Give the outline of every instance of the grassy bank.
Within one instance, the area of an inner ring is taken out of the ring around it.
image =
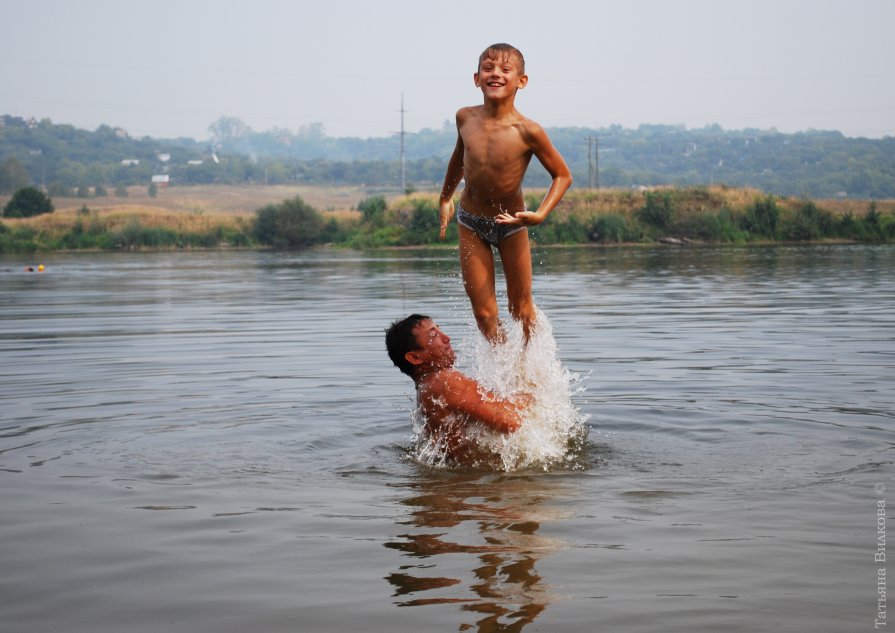
[[[366,195],[362,189],[255,187],[237,188],[207,187],[167,189],[154,198],[136,192],[126,198],[64,199],[56,202],[57,212],[23,219],[3,218],[0,224],[0,252],[11,253],[68,250],[119,250],[289,246],[329,243],[354,248],[408,246],[438,243],[437,197],[432,194],[387,197]],[[665,188],[642,191],[622,190],[572,190],[544,224],[530,229],[531,238],[539,244],[702,243],[744,244],[753,242],[841,240],[869,242],[895,242],[895,201],[811,200],[770,196],[756,190],[720,187]],[[536,208],[544,192],[532,191],[525,196],[529,208]],[[455,222],[448,231],[448,244],[457,241]]]

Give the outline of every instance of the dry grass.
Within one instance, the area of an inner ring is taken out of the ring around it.
[[[91,222],[109,230],[117,230],[136,219],[143,227],[156,227],[188,232],[202,232],[217,227],[244,228],[254,215],[255,211],[269,204],[276,204],[298,195],[328,218],[333,217],[339,221],[355,221],[360,215],[355,209],[358,202],[368,195],[361,187],[289,186],[242,186],[203,185],[199,186],[160,188],[156,197],[150,197],[146,187],[130,187],[127,197],[74,198],[62,197],[52,198],[56,212],[26,219],[3,218],[3,222],[14,225],[26,225],[38,230],[57,233],[70,229],[79,220]],[[10,196],[0,197],[0,209],[8,202]],[[90,210],[89,216],[78,213],[85,206]]]
[[[757,189],[716,186],[700,188],[680,188],[668,186],[635,190],[627,189],[573,190],[567,193],[555,212],[561,215],[571,215],[581,217],[592,217],[596,215],[613,214],[629,216],[645,205],[645,194],[651,192],[667,192],[681,195],[679,211],[685,214],[709,211],[717,211],[722,208],[744,208],[765,194]],[[534,190],[527,192],[539,198],[546,194],[545,190]]]
[[[137,212],[141,209],[150,208],[176,212],[223,214],[249,214],[268,204],[281,202],[299,195],[310,205],[323,212],[331,211],[337,213],[354,209],[359,201],[368,195],[362,187],[292,186],[281,185],[271,186],[253,185],[239,186],[217,185],[197,185],[165,188],[159,188],[156,198],[150,197],[146,187],[129,187],[127,197],[113,196],[86,199],[70,197],[53,197],[53,203],[58,212],[75,211],[85,205],[92,210],[101,211],[132,209]],[[4,206],[11,196],[2,196],[0,200],[0,206]]]
[[[263,206],[299,196],[316,209],[339,220],[357,218],[356,206],[361,199],[373,194],[361,187],[347,186],[264,186],[195,185],[159,189],[156,198],[149,197],[146,187],[130,187],[128,197],[74,198],[57,197],[53,199],[58,215],[73,213],[85,206],[102,216],[111,213],[124,213],[144,217],[155,214],[162,218],[165,213],[197,215],[250,215]],[[644,192],[636,190],[608,189],[594,190],[574,189],[569,192],[556,210],[557,214],[588,215],[613,213],[627,215],[644,205]],[[699,189],[708,193],[708,198],[700,202],[707,208],[744,208],[766,193],[756,189],[716,186]],[[814,201],[818,206],[837,215],[848,212],[861,217],[868,210],[869,202],[861,200],[825,199]],[[389,207],[412,198],[432,198],[432,193],[420,192],[409,196],[388,195]],[[877,210],[882,213],[895,213],[895,200],[877,201]],[[795,208],[803,201],[797,198],[778,199],[781,206]],[[528,189],[526,195],[538,198],[543,197],[547,190]],[[682,191],[671,187],[656,187],[647,191]],[[11,196],[0,196],[1,209]]]
[[[141,226],[151,228],[164,228],[186,233],[202,233],[212,231],[218,227],[231,228],[244,231],[249,227],[253,214],[207,214],[196,212],[186,213],[173,211],[151,206],[129,205],[125,207],[117,207],[101,209],[92,209],[86,214],[70,208],[30,218],[12,218],[3,221],[13,227],[24,225],[43,233],[57,235],[66,232],[80,222],[91,225],[106,231],[116,231],[137,220]]]
[[[861,217],[865,215],[869,209],[871,201],[863,200],[829,199],[819,199],[814,201],[817,206],[827,210],[838,216],[850,213],[856,217]],[[875,202],[877,211],[882,214],[895,214],[895,200],[880,200]]]

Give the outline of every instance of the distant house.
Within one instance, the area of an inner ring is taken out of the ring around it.
[[[122,128],[118,127],[120,128],[115,128],[114,133],[116,137],[124,139],[124,138],[128,138],[129,136],[128,132]]]
[[[123,159],[121,162],[122,165],[127,166],[136,166],[140,164],[140,160],[138,159]]]
[[[201,165],[203,164],[203,160],[189,160],[187,164],[191,166],[196,166]]]
[[[160,187],[167,187],[169,184],[169,180],[170,176],[167,174],[163,174],[159,175],[153,175],[151,181],[153,183]]]
[[[157,159],[161,162],[165,163],[171,160],[171,155],[168,153],[160,153],[158,154],[157,155]]]
[[[38,122],[34,117],[30,117],[26,122],[26,124],[29,129],[33,129],[37,127],[38,123]]]

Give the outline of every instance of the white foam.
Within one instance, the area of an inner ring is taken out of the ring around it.
[[[522,427],[514,433],[500,434],[472,424],[470,432],[487,453],[497,457],[489,464],[479,464],[505,471],[540,469],[548,470],[578,467],[587,436],[586,417],[573,404],[572,395],[582,391],[579,376],[568,371],[560,362],[551,324],[543,313],[538,312],[537,323],[526,346],[520,324],[514,321],[507,323],[507,338],[504,344],[494,345],[478,335],[469,350],[472,361],[467,373],[478,380],[484,389],[504,398],[520,391],[532,393],[536,402],[526,413]],[[418,413],[413,417],[417,434],[417,459],[429,465],[444,466],[443,450],[431,442],[422,441],[422,419]],[[459,353],[464,354],[467,350],[461,347]]]

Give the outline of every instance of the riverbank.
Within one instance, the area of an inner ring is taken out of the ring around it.
[[[131,191],[127,197],[67,198],[54,200],[56,212],[29,218],[3,218],[0,224],[0,253],[18,253],[81,250],[135,250],[257,248],[273,245],[328,244],[353,248],[405,247],[438,244],[437,195],[428,192],[408,196],[374,194],[359,187],[202,187],[165,188],[152,198],[144,191]],[[673,244],[833,241],[895,242],[895,200],[874,201],[840,200],[812,200],[771,196],[757,190],[715,186],[691,188],[658,188],[646,190],[571,190],[545,223],[530,230],[532,240],[539,244]],[[260,209],[280,209],[280,221],[259,232]],[[297,225],[285,203],[300,198],[303,214]],[[544,191],[530,191],[525,195],[529,208],[536,208]],[[283,230],[306,239],[277,240],[277,231]],[[447,243],[456,242],[456,224],[450,226]]]

